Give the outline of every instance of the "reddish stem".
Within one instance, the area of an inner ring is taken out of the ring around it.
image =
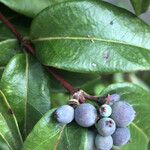
[[[57,81],[59,81],[62,86],[68,91],[72,94],[74,94],[76,91],[72,85],[65,80],[59,75],[57,75],[59,74],[55,72],[57,71],[53,68],[49,67],[47,67],[48,72],[49,72],[54,76]]]
[[[23,39],[23,38],[21,34],[17,32],[17,31],[14,27],[7,19],[8,18],[5,18],[3,14],[0,12],[0,19],[11,31],[16,37],[20,43]]]
[[[35,55],[35,50],[32,45],[30,41],[29,43],[29,41],[24,39],[23,37],[15,28],[1,12],[0,13],[0,20],[8,27],[18,40],[22,47],[24,47],[24,48],[28,54],[29,53]],[[73,86],[70,84],[64,79],[59,75],[58,75],[54,69],[54,68],[49,67],[45,66],[49,73],[51,73],[54,77],[54,78],[60,82],[66,90],[72,94],[74,94],[75,90]]]
[[[35,51],[34,51],[33,47],[32,47],[30,42],[23,39],[23,37],[15,28],[8,20],[5,16],[4,18],[4,16],[0,11],[0,20],[9,28],[7,29],[11,29],[10,30],[15,36],[18,40],[19,42],[22,46],[23,47],[24,47],[27,52],[31,54],[34,54]]]
[[[78,97],[80,102],[85,102],[86,99],[94,100],[97,101],[99,97],[93,96],[81,91],[78,89],[76,89],[69,83],[63,78],[59,75],[58,74],[54,68],[46,66],[44,66],[48,71],[49,73],[53,75],[56,80],[59,81],[62,86],[69,92],[74,96]],[[25,50],[26,52],[31,54],[34,55],[35,55],[35,49],[33,47],[31,42],[23,38],[23,37],[15,28],[8,20],[8,19],[4,17],[4,16],[0,11],[0,20],[7,26],[16,37],[21,45]]]

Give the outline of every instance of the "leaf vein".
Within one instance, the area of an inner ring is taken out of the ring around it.
[[[131,44],[123,42],[115,40],[104,39],[93,37],[42,37],[44,38],[40,38],[32,40],[34,42],[46,41],[59,40],[78,40],[91,41],[95,41],[108,42],[113,43],[126,45],[140,48],[148,50],[150,50],[150,49],[137,45],[134,45],[130,43]]]

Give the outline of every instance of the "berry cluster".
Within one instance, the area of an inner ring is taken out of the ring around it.
[[[128,143],[130,139],[130,132],[127,126],[134,120],[135,116],[135,112],[132,106],[126,102],[124,101],[120,101],[120,96],[117,94],[111,94],[113,95],[108,95],[105,99],[105,104],[101,105],[100,108],[96,109],[92,104],[88,103],[84,103],[79,105],[75,107],[75,110],[72,106],[68,105],[64,105],[58,108],[55,113],[55,116],[58,122],[65,124],[72,122],[74,118],[76,122],[76,123],[83,127],[90,127],[94,125],[95,125],[96,128],[98,133],[95,139],[95,145],[98,150],[109,150],[114,146],[112,145],[118,146],[122,146]]]

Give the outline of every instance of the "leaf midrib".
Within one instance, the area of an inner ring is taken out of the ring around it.
[[[0,45],[3,44],[7,43],[8,42],[14,42],[18,40],[11,38],[13,39],[9,39],[1,41],[0,40]]]
[[[35,150],[44,143],[46,142],[55,136],[57,135],[55,133],[54,135],[49,137],[45,140],[40,143],[40,144],[33,148],[35,149],[32,150]],[[64,125],[59,133],[58,132],[59,135],[56,141],[55,145],[57,147],[58,142],[57,142],[61,137],[62,133],[63,135],[64,128],[67,126],[65,125]],[[54,148],[54,150],[56,150],[55,146]]]
[[[18,132],[19,138],[20,136],[20,141],[23,143],[22,137],[20,132],[19,127],[17,123],[17,120],[14,114],[13,115],[14,122],[15,124]],[[11,108],[7,100],[7,99],[1,90],[0,91],[0,92],[3,98],[5,103],[8,108]],[[14,137],[10,128],[8,124],[7,125],[10,131],[14,141],[16,144]],[[6,122],[7,124],[7,121]]]
[[[10,150],[14,150],[13,149],[5,138],[0,131],[0,134],[1,138],[5,141]]]
[[[24,103],[25,101],[24,105],[25,103],[24,114],[24,125],[25,137],[27,132],[26,130],[28,129],[26,129],[27,125],[27,110],[28,96],[28,82],[29,68],[29,61],[28,63],[29,59],[28,61],[28,56],[29,55],[25,54],[25,60],[26,64],[25,73],[25,99]]]
[[[140,128],[134,123],[131,124],[139,131],[139,132],[143,134],[143,135],[146,139],[148,142],[150,140],[143,130]]]
[[[63,37],[45,37],[31,40],[33,41],[32,42],[48,41],[57,40],[82,40],[94,42],[95,41],[107,42],[110,43],[108,42],[112,43],[121,44],[130,46],[139,48],[147,50],[150,50],[150,49],[143,47],[142,47],[138,45],[134,45],[130,43],[131,44],[123,42],[115,40],[104,39],[100,38],[90,37],[65,37],[61,36]]]

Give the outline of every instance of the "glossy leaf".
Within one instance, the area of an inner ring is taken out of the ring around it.
[[[11,107],[8,102],[8,100],[2,91],[0,89],[0,141],[3,142],[4,145],[5,143],[5,147],[9,147],[9,149],[13,150],[17,150],[21,148],[22,146],[22,139],[18,125],[16,118]],[[2,142],[0,145],[2,146]]]
[[[94,133],[93,133],[86,128],[82,128],[74,123],[72,123],[68,125],[62,125],[56,122],[56,121],[54,118],[53,113],[55,110],[56,109],[52,109],[38,122],[31,133],[30,133],[25,142],[24,145],[23,149],[26,150],[32,150],[30,149],[39,150],[43,150],[47,149],[52,150],[60,150],[64,149],[71,150],[84,150],[82,149],[90,150],[92,149],[93,150],[93,145]]]
[[[20,49],[18,44],[16,40],[14,39],[10,39],[8,40],[0,41],[0,80],[5,67],[10,60],[15,54],[20,53]]]
[[[59,4],[48,8],[43,11],[33,20],[31,28],[31,38],[35,45],[36,49],[37,56],[43,64],[67,70],[79,72],[102,72],[107,73],[120,71],[125,72],[139,70],[146,70],[150,69],[150,26],[149,26],[137,18],[132,14],[128,12],[123,9],[116,7],[108,3],[101,1],[96,2],[91,0],[87,1],[75,2],[68,2]]]
[[[121,95],[121,100],[129,101],[130,105],[131,103],[136,111],[136,116],[135,120],[131,126],[130,125],[131,131],[131,142],[122,149],[125,150],[147,150],[149,139],[150,141],[150,125],[149,127],[150,118],[148,114],[149,111],[150,113],[150,102],[149,104],[150,98],[150,92],[145,90],[138,86],[133,84],[127,83],[120,83],[112,85],[111,85],[107,88],[101,93],[103,95],[111,93],[117,93]]]
[[[61,2],[68,1],[66,0],[31,0],[33,1],[27,0],[14,0],[16,1],[8,0],[0,0],[0,2],[1,2],[10,8],[17,12],[25,15],[29,17],[33,17],[45,8],[54,4]]]
[[[14,39],[8,39],[10,40],[5,40],[0,42],[0,67],[5,67],[6,65],[13,56],[18,53],[21,52],[20,49],[20,48],[16,40]]]
[[[42,66],[38,63],[36,59],[35,59],[30,56],[22,54],[19,54],[14,57],[13,58],[6,67],[1,80],[3,92],[8,97],[8,101],[12,107],[15,113],[21,130],[24,135],[26,135],[33,127],[38,120],[42,117],[45,112],[49,110],[50,106],[50,85],[49,80]]]
[[[150,4],[150,0],[130,0],[137,15],[139,15],[147,11],[148,8]]]

